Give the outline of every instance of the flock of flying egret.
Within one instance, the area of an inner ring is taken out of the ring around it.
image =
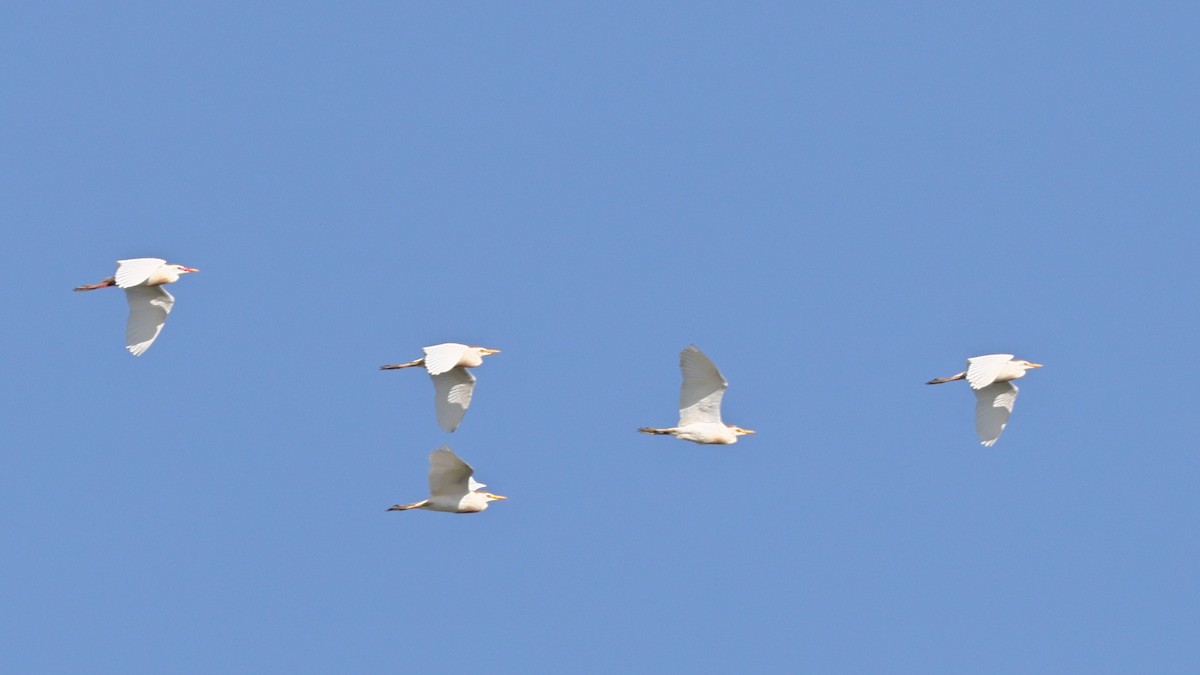
[[[114,286],[125,290],[130,311],[126,327],[126,347],[133,356],[140,356],[157,340],[175,300],[162,286],[178,281],[182,275],[200,270],[154,258],[118,260],[115,275],[95,284],[76,287],[75,291],[87,291]],[[713,362],[692,344],[679,353],[682,378],[678,424],[670,428],[642,427],[641,433],[670,435],[699,444],[734,444],[740,436],[757,432],[721,421],[720,404],[728,384]],[[994,354],[968,358],[966,370],[951,376],[930,380],[927,385],[966,380],[976,396],[975,427],[981,444],[991,448],[1004,430],[1019,391],[1013,380],[1024,377],[1028,370],[1043,366],[1006,354]],[[481,366],[484,357],[500,351],[452,342],[423,348],[424,356],[412,362],[380,366],[384,370],[424,367],[434,383],[436,416],[440,428],[453,433],[462,421],[471,401],[476,378],[466,369]],[[474,480],[474,469],[444,445],[431,453],[429,479],[430,497],[413,503],[393,506],[387,510],[422,509],[469,514],[485,510],[490,502],[507,498],[481,489],[487,486]]]

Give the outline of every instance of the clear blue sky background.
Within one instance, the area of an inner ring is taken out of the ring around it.
[[[1200,455],[1196,449],[1200,14],[1194,3],[818,4],[782,3],[119,3],[45,3],[8,4],[0,14],[0,221],[4,222],[0,506],[0,670],[7,672],[628,672],[1196,672],[1200,667]],[[139,360],[122,349],[126,304],[119,292],[71,293],[112,273],[116,258],[158,256],[203,270],[173,286],[177,306],[157,344]],[[760,432],[731,447],[702,447],[634,431],[675,423],[679,349],[694,341],[730,379],[725,419]],[[976,442],[968,388],[922,384],[961,369],[966,356],[1006,351],[1047,365],[1026,379],[1007,432],[992,450]],[[375,370],[444,340],[494,347],[463,426],[451,436],[437,428],[426,375]],[[505,501],[477,517],[384,509],[425,496],[428,452],[447,441]]]

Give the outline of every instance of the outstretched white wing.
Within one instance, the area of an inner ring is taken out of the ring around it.
[[[440,497],[449,498],[459,498],[467,494],[470,490],[471,477],[473,473],[472,467],[460,459],[446,446],[442,446],[431,453],[429,479],[430,495],[433,500]]]
[[[439,426],[448,432],[453,432],[461,422],[470,403],[476,379],[467,369],[460,367],[455,367],[443,373],[432,376],[435,388],[435,400],[436,414]]]
[[[457,366],[465,351],[469,349],[467,345],[456,343],[445,343],[423,348],[425,355],[425,366],[429,374],[435,376],[449,371]]]
[[[174,298],[161,286],[134,286],[125,289],[130,310],[126,332],[126,347],[135,356],[140,356],[151,346],[159,334],[173,306]]]
[[[1007,381],[989,385],[975,391],[976,397],[976,413],[975,420],[977,434],[983,446],[990,447],[994,445],[1003,431],[1014,406],[1019,389],[1016,385]]]
[[[137,258],[117,261],[117,269],[113,279],[119,288],[125,289],[142,284],[161,266],[167,262],[163,259],[153,258]]]
[[[721,423],[720,410],[721,402],[727,383],[711,360],[693,345],[689,345],[680,353],[680,366],[683,379],[681,389],[679,427],[694,423]]]
[[[968,358],[967,364],[966,378],[972,389],[978,390],[993,383],[1000,374],[1006,364],[1013,359],[1013,354],[993,354],[978,357]]]

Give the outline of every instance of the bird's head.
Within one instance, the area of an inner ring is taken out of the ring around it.
[[[487,492],[482,492],[478,494],[480,494],[486,498],[488,502],[492,501],[501,500],[507,500],[507,497]]]
[[[196,268],[192,268],[181,265],[175,264],[170,267],[175,270],[178,274],[182,274],[196,272],[200,271]]]
[[[755,434],[757,431],[742,428],[735,425],[727,424],[726,426],[734,432],[738,436],[742,435],[746,435]]]
[[[1044,365],[1023,360],[1016,362],[1027,370],[1029,369],[1040,368]]]
[[[501,350],[481,347],[472,347],[475,349],[483,356],[500,353]]]

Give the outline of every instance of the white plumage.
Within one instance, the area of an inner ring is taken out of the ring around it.
[[[126,348],[135,356],[141,356],[157,339],[174,304],[174,297],[163,288],[163,284],[174,283],[182,274],[200,271],[199,270],[175,264],[169,264],[162,258],[138,258],[118,261],[115,275],[97,284],[75,287],[75,291],[87,291],[112,286],[125,290],[130,310],[126,328]]]
[[[948,377],[931,380],[926,384],[936,384],[965,379],[974,391],[976,398],[976,408],[975,423],[977,435],[982,445],[990,447],[996,443],[1007,424],[1008,419],[1012,412],[1019,389],[1011,381],[1025,376],[1027,370],[1043,366],[1023,360],[1017,360],[1010,354],[994,354],[968,358],[966,371]]]
[[[487,508],[490,501],[508,499],[503,496],[481,491],[485,485],[477,482],[473,479],[473,468],[454,454],[448,447],[442,446],[430,454],[429,488],[430,494],[429,498],[414,503],[391,506],[388,510],[424,509],[438,511],[460,513],[471,513],[483,511]]]
[[[702,444],[732,444],[737,442],[738,436],[757,432],[722,423],[720,409],[723,396],[728,384],[713,362],[694,345],[689,345],[680,352],[681,386],[679,420],[677,427],[660,429],[645,427],[638,430],[644,433],[672,435],[680,439]]]
[[[469,346],[457,343],[445,343],[422,348],[425,356],[421,359],[402,364],[383,365],[381,369],[398,369],[419,366],[424,366],[431,377],[435,388],[435,410],[439,426],[448,432],[453,432],[460,424],[471,401],[476,378],[465,369],[482,365],[484,356],[499,353],[500,350]]]

